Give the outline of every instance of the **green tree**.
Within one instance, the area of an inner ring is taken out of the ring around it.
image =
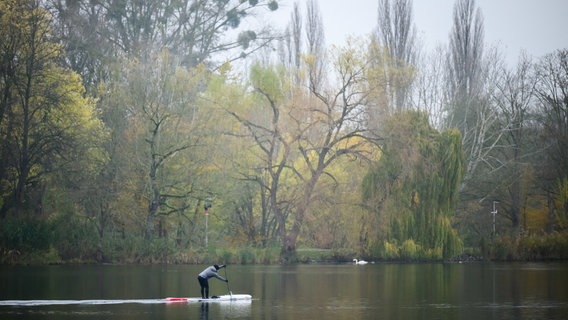
[[[60,66],[62,52],[59,44],[54,41],[49,14],[39,6],[39,1],[6,1],[0,5],[2,29],[9,31],[3,34],[10,43],[2,48],[3,65],[8,69],[2,69],[3,117],[0,123],[2,155],[2,216],[11,210],[17,213],[21,213],[31,210],[41,210],[42,194],[48,178],[71,168],[84,170],[85,175],[95,172],[95,167],[105,160],[104,154],[98,146],[100,142],[105,136],[103,124],[97,117],[94,101],[84,96],[84,88],[78,75],[70,70]]]
[[[417,111],[409,111],[393,115],[386,123],[383,152],[376,168],[372,169],[363,181],[363,199],[387,227],[381,236],[384,248],[394,245],[398,246],[397,257],[416,258],[431,258],[438,259],[451,257],[462,250],[461,241],[451,224],[451,218],[458,199],[458,191],[463,171],[463,155],[461,149],[461,137],[458,131],[450,130],[440,133],[430,127],[426,113]],[[413,253],[408,255],[409,246]]]
[[[204,185],[198,192],[194,188],[199,176],[196,172],[204,168],[205,147],[197,148],[194,143],[206,145],[200,134],[193,134],[206,124],[205,116],[191,118],[189,114],[201,109],[197,92],[205,90],[208,80],[188,81],[183,89],[181,83],[194,75],[202,74],[204,65],[211,70],[218,69],[225,60],[239,59],[263,46],[273,38],[270,32],[258,25],[242,23],[263,10],[270,12],[278,9],[278,2],[273,0],[249,1],[129,1],[73,1],[43,0],[43,4],[50,10],[57,35],[64,40],[65,62],[83,76],[83,81],[90,94],[97,97],[102,113],[102,118],[111,130],[111,139],[103,145],[111,158],[93,181],[90,200],[82,202],[85,210],[95,221],[101,239],[114,224],[118,232],[146,229],[145,236],[154,237],[156,224],[160,235],[165,236],[176,220],[194,222],[188,217],[190,209],[199,208],[199,202],[206,194]],[[146,212],[145,222],[138,218],[139,212]],[[156,67],[156,73],[143,65]],[[182,116],[180,104],[187,108]],[[169,57],[164,58],[162,52],[168,52]],[[175,215],[178,219],[165,219]],[[181,222],[178,229],[185,228]],[[222,62],[215,61],[219,56]]]

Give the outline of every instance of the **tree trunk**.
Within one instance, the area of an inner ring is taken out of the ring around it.
[[[297,237],[295,236],[289,235],[283,237],[282,242],[281,255],[281,259],[282,263],[287,264],[292,264],[298,262],[296,243]]]
[[[150,194],[150,202],[148,212],[146,228],[146,239],[148,240],[152,239],[154,232],[155,217],[156,217],[158,210],[160,206],[160,196],[157,185],[156,178],[157,164],[155,163],[155,159],[153,159],[149,176]]]
[[[551,234],[554,230],[554,204],[550,191],[548,191],[547,194],[548,215],[548,220],[546,230],[547,234]]]
[[[148,240],[152,239],[154,232],[155,217],[157,212],[160,205],[157,193],[157,191],[153,191],[152,194],[152,198],[150,202],[146,226],[146,239]]]
[[[307,184],[304,190],[304,195],[301,203],[299,204],[294,216],[294,222],[289,232],[287,232],[285,227],[280,229],[281,233],[282,248],[281,252],[283,263],[293,263],[298,261],[297,256],[296,247],[297,239],[301,230],[301,227],[304,221],[305,214],[309,205],[316,184],[323,170],[316,170]]]
[[[511,192],[511,201],[512,199],[510,215],[511,218],[513,231],[515,236],[518,236],[520,233],[520,225],[521,227],[520,218],[520,187],[518,179],[521,178],[517,175],[513,178],[517,180],[513,184]]]

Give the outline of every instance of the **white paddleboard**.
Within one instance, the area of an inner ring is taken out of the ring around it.
[[[170,297],[163,299],[167,302],[213,302],[236,301],[240,301],[251,300],[253,296],[246,294],[234,294],[230,295],[223,295],[219,296],[211,297],[207,299],[203,299],[198,297]]]

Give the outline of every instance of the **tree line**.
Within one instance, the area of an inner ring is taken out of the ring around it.
[[[326,258],[340,260],[360,255],[378,259],[435,260],[450,259],[466,252],[501,259],[566,258],[568,205],[567,128],[568,51],[564,48],[537,59],[522,53],[516,66],[508,67],[497,48],[485,48],[482,12],[474,0],[456,0],[448,44],[423,53],[412,18],[412,0],[377,0],[378,24],[369,37],[350,38],[340,47],[326,47],[321,16],[317,0],[294,4],[287,29],[280,31],[255,19],[278,10],[278,0],[87,1],[37,0],[8,0],[0,3],[0,156],[0,254],[4,263],[23,261],[174,262],[192,263],[213,259],[247,263],[297,262],[304,247],[321,249]]]

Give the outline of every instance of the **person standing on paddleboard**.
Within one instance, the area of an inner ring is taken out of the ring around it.
[[[202,299],[208,299],[209,297],[209,288],[208,279],[214,277],[220,280],[228,283],[228,280],[220,276],[217,272],[220,269],[225,267],[225,265],[217,266],[219,265],[215,265],[208,267],[200,273],[199,272],[198,279],[201,289],[201,295]]]

